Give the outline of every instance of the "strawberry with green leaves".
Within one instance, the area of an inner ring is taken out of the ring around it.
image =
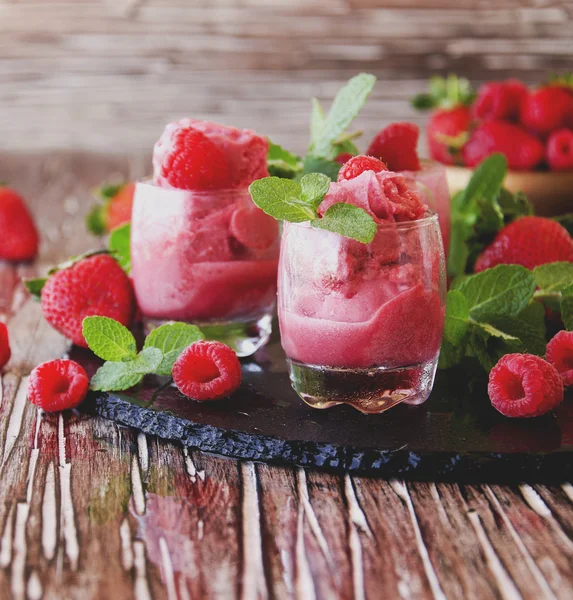
[[[96,235],[103,235],[122,225],[131,221],[132,206],[135,189],[135,183],[123,183],[114,185],[104,185],[99,188],[97,192],[98,197],[102,200],[102,203],[95,205],[87,218],[87,226],[89,231]]]

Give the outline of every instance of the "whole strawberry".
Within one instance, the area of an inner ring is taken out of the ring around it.
[[[573,262],[573,239],[562,225],[550,219],[532,216],[528,216],[517,219],[503,228],[497,235],[494,240],[482,253],[477,259],[474,269],[476,273],[501,264],[518,264],[530,269],[543,264],[559,261]]]
[[[6,325],[2,322],[0,322],[0,372],[10,359],[11,355],[11,351],[9,343],[8,332]]]
[[[556,130],[565,126],[569,116],[573,111],[573,98],[570,93],[563,88],[558,86],[547,86],[531,92],[524,99],[521,105],[520,114],[520,119],[523,126],[537,134],[544,137]]]
[[[561,129],[554,132],[549,136],[546,147],[546,160],[549,166],[552,171],[573,171],[573,131],[569,129]]]
[[[477,97],[473,106],[473,110],[475,117],[479,120],[487,121],[492,120],[516,120],[519,116],[520,107],[524,98],[528,93],[527,87],[521,82],[515,79],[511,79],[504,81],[498,81],[486,82],[479,88]]]
[[[469,140],[462,150],[462,155],[466,166],[475,167],[487,157],[496,152],[505,154],[510,170],[531,170],[540,164],[544,157],[545,151],[543,145],[537,138],[518,126],[507,122],[499,121],[488,121],[477,127],[473,132]]]
[[[96,235],[101,235],[107,233],[120,226],[131,221],[132,208],[135,189],[135,183],[129,183],[117,185],[104,185],[98,191],[98,196],[103,200],[103,204],[96,204],[88,216],[87,221],[88,229]]]
[[[78,346],[88,347],[82,333],[82,320],[89,316],[104,316],[112,318],[126,326],[131,324],[134,311],[134,297],[132,285],[127,275],[110,255],[98,254],[83,259],[50,275],[41,292],[41,304],[44,317],[52,326]]]
[[[39,239],[36,227],[22,197],[14,191],[6,187],[0,187],[0,259],[15,261],[31,260],[37,255]]]
[[[420,169],[420,163],[417,152],[417,146],[419,135],[419,129],[417,125],[407,122],[397,122],[389,125],[380,131],[371,142],[366,154],[377,158],[384,162],[390,171],[416,171]]]
[[[460,151],[467,140],[472,120],[470,109],[464,105],[449,109],[437,109],[431,116],[427,126],[427,137],[430,156],[435,160],[445,164],[454,164],[457,160]]]

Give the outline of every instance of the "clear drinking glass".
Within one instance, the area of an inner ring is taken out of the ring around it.
[[[248,356],[267,341],[271,332],[271,322],[275,299],[279,248],[279,234],[277,222],[254,206],[247,189],[203,192],[163,188],[147,182],[141,182],[136,185],[131,231],[132,274],[136,296],[147,330],[170,320],[191,322],[201,327],[208,338],[221,340],[233,347],[239,356]]]
[[[430,214],[421,220],[379,225],[374,241],[367,245],[309,225],[285,223],[282,240],[278,289],[278,308],[282,344],[286,354],[293,388],[305,402],[316,408],[327,408],[339,404],[348,404],[365,413],[380,413],[399,403],[420,404],[427,399],[433,386],[444,322],[446,285],[444,252],[437,215]]]

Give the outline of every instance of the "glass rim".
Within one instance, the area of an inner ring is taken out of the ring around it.
[[[208,190],[193,190],[170,187],[164,187],[154,183],[152,177],[148,177],[135,180],[136,186],[142,186],[159,190],[167,193],[171,192],[181,194],[192,195],[198,197],[204,197],[216,195],[224,196],[225,195],[249,195],[250,198],[249,186],[237,188],[227,188]]]
[[[438,224],[438,214],[434,211],[428,209],[425,214],[425,216],[419,219],[411,221],[389,222],[384,221],[376,224],[378,230],[382,230],[386,229],[390,230],[404,230],[420,228]],[[289,226],[292,225],[306,227],[311,227],[311,221],[297,222],[288,222]],[[317,228],[313,228],[314,230],[323,232],[328,230]]]

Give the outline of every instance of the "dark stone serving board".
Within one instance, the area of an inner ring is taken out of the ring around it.
[[[222,401],[200,403],[184,397],[164,378],[148,377],[140,387],[125,393],[90,393],[80,409],[127,426],[207,452],[234,458],[350,472],[355,474],[416,479],[479,481],[562,481],[573,476],[573,400],[570,396],[554,413],[534,419],[507,419],[490,407],[485,380],[472,379],[462,371],[439,372],[432,395],[424,405],[417,407],[400,405],[380,415],[364,415],[349,407],[341,406],[325,410],[312,409],[302,402],[291,388],[278,336],[274,335],[270,343],[251,359],[243,360],[243,384],[233,396]],[[99,364],[91,353],[75,348],[71,355],[93,373]]]

